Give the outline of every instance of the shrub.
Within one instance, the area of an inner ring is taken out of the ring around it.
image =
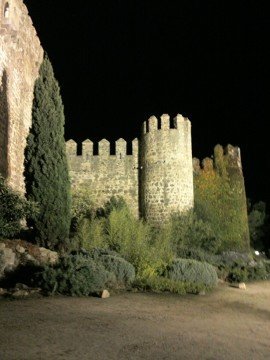
[[[176,281],[180,281],[189,283],[194,284],[204,285],[211,288],[217,285],[218,279],[217,274],[215,268],[211,265],[207,263],[194,260],[184,259],[176,259],[172,264],[168,266],[165,274],[168,278]]]
[[[253,266],[249,265],[247,269],[248,275],[248,280],[251,281],[260,280],[264,280],[268,278],[268,273],[265,265],[264,262],[260,261],[256,263]]]
[[[22,197],[7,186],[3,178],[0,175],[0,237],[11,238],[15,236],[20,232],[21,228],[21,220],[31,213],[37,213],[37,208],[35,204],[27,201]]]
[[[77,231],[78,225],[79,225],[81,220],[85,219],[90,219],[94,218],[95,213],[94,206],[91,200],[91,193],[90,193],[88,188],[83,186],[79,186],[81,187],[75,189],[72,191],[71,214],[72,217],[71,228],[72,231]]]
[[[105,270],[104,266],[101,263],[97,262],[90,258],[85,257],[81,255],[70,255],[61,258],[57,265],[53,267],[46,267],[43,272],[39,273],[38,278],[38,283],[47,293],[52,294],[58,293],[61,294],[75,296],[86,296],[99,291],[110,285],[116,281],[112,274]]]
[[[265,260],[263,261],[267,274],[268,278],[270,275],[270,260]]]
[[[135,270],[134,266],[122,258],[114,255],[102,255],[99,259],[102,264],[106,270],[114,274],[116,278],[117,284],[119,286],[124,286],[129,285],[134,281],[135,277]]]
[[[202,291],[209,289],[205,285],[192,283],[182,282],[170,279],[165,277],[159,276],[151,276],[147,278],[138,278],[132,286],[142,291],[151,291],[156,293],[165,292],[169,292],[181,295],[188,293],[193,294],[197,294]]]
[[[81,218],[78,222],[76,226],[76,231],[72,238],[74,245],[75,250],[81,248],[85,248],[83,249],[90,250],[96,248],[106,248],[108,247],[105,236],[104,231],[104,223],[105,219],[101,218],[95,218],[91,219],[87,218]]]
[[[134,281],[135,277],[135,269],[133,265],[124,259],[116,252],[105,249],[96,248],[89,252],[85,252],[86,256],[90,256],[96,261],[101,262],[105,269],[110,272],[114,274],[117,282],[117,286],[130,285]]]
[[[223,253],[220,257],[219,267],[219,272],[224,278],[230,282],[241,282],[259,280],[267,279],[269,274],[264,260],[254,260],[250,254],[246,253],[239,253],[230,251],[230,252]]]
[[[170,229],[167,230],[171,233],[171,240],[174,244],[176,253],[180,252],[182,247],[188,247],[199,248],[207,252],[216,253],[220,246],[220,239],[216,237],[209,223],[206,222],[198,218],[195,213],[190,212],[185,215],[175,215],[171,218]]]
[[[236,268],[232,268],[229,272],[227,279],[230,282],[246,282],[248,279],[248,273],[247,268],[243,267],[234,267]]]
[[[218,264],[220,260],[220,256],[219,255],[215,255],[211,253],[204,251],[203,249],[197,248],[196,248],[183,247],[178,250],[177,256],[184,259],[192,259],[203,262],[206,262],[212,265],[216,265]]]

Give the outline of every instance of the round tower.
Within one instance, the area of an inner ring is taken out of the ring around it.
[[[193,169],[191,139],[191,124],[189,120],[181,115],[177,115],[173,123],[171,129],[169,115],[165,114],[160,117],[160,126],[156,117],[152,116],[143,126],[140,150],[140,167],[141,171],[140,188],[141,192],[140,197],[140,205],[142,216],[148,221],[154,225],[159,225],[167,221],[173,213],[183,213],[193,208],[194,202],[193,179]]]

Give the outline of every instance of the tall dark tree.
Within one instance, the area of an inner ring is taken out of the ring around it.
[[[63,104],[61,98],[59,85],[54,76],[53,68],[46,54],[39,72],[39,78],[35,81],[34,98],[32,112],[32,126],[27,140],[27,144],[25,156],[25,171],[27,198],[38,203],[40,211],[29,220],[29,224],[33,227],[36,241],[39,245],[58,250],[66,247],[68,241],[70,225],[70,186],[65,148],[64,131],[64,125],[65,121]]]

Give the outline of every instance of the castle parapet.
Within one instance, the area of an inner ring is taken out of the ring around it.
[[[171,123],[170,116],[167,114],[162,114],[159,120],[156,116],[151,116],[148,120],[143,123],[143,128],[142,132],[143,134],[150,133],[157,131],[161,131],[178,130],[182,132],[183,128],[189,130],[191,126],[191,124],[188,118],[186,118],[179,114],[174,118],[172,122]]]
[[[93,158],[98,159],[96,158],[107,159],[105,158],[118,159],[130,158],[133,157],[138,163],[138,140],[136,137],[132,142],[132,153],[128,155],[127,148],[127,143],[124,139],[120,138],[115,143],[115,154],[111,154],[111,145],[108,140],[104,139],[98,142],[98,154],[94,156],[94,144],[91,140],[87,139],[82,142],[82,154],[78,155],[78,145],[72,138],[66,142],[66,151],[68,157],[74,157],[78,156],[80,158],[84,160],[90,160]]]
[[[66,142],[66,151],[68,156],[77,156],[77,143],[72,139],[71,139]]]
[[[121,138],[116,141],[116,154],[117,158],[121,159],[127,155],[127,144],[125,140]]]
[[[88,159],[93,156],[93,142],[91,140],[87,139],[86,140],[82,142],[82,154],[84,158]]]
[[[164,130],[169,130],[170,128],[170,116],[167,114],[163,114],[161,117],[161,129]]]
[[[98,144],[98,155],[102,157],[106,157],[105,158],[110,156],[110,142],[108,140],[104,139],[102,139]]]

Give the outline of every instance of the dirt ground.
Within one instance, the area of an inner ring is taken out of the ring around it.
[[[185,296],[132,293],[117,294],[105,300],[97,298],[74,298],[58,297],[10,301],[5,299],[0,300],[0,360],[73,359],[175,359],[235,359],[239,360],[270,359],[270,282],[261,282],[249,285],[246,291],[221,285],[213,293],[202,296],[189,295]]]

